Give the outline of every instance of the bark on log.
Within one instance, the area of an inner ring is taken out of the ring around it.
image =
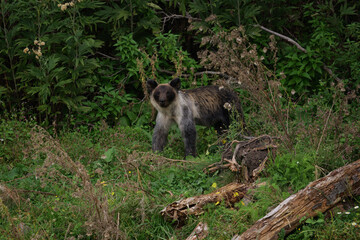
[[[254,188],[252,184],[242,184],[234,182],[220,188],[209,194],[191,197],[172,203],[167,206],[160,212],[162,216],[166,219],[173,221],[184,222],[188,215],[198,215],[203,213],[203,205],[210,203],[215,203],[223,201],[228,205],[231,206],[235,203],[240,201],[244,196],[250,188]]]
[[[198,240],[205,239],[207,237],[208,233],[208,227],[207,223],[203,223],[201,221],[195,228],[193,231],[186,240]]]
[[[308,218],[317,216],[318,212],[325,212],[333,207],[346,197],[360,194],[360,160],[357,161],[333,171],[326,176],[311,183],[304,189],[286,199],[264,217],[259,220],[250,228],[240,236],[236,235],[231,240],[271,239],[277,239],[279,231],[284,228],[286,235],[300,225],[300,220],[304,217]]]

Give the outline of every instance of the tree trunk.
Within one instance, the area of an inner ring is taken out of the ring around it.
[[[317,216],[318,212],[324,212],[330,209],[346,197],[360,194],[360,160],[357,161],[333,171],[326,176],[311,183],[304,189],[286,199],[264,217],[259,220],[250,228],[240,236],[236,235],[231,240],[272,239],[277,239],[279,231],[284,228],[286,235],[300,225],[300,219],[305,218],[309,218]]]

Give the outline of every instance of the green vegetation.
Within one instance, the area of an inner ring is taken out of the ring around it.
[[[200,221],[209,223],[209,239],[226,239],[243,232],[288,196],[331,171],[360,158],[360,1],[281,1],[218,0],[214,1],[194,0],[157,0],[144,2],[139,0],[106,1],[96,0],[22,0],[12,1],[0,0],[0,239],[185,239]],[[268,161],[264,171],[258,181],[267,183],[253,191],[249,202],[240,202],[228,209],[223,203],[206,205],[203,215],[188,218],[184,226],[165,221],[159,213],[166,205],[182,198],[208,193],[237,179],[236,175],[226,170],[210,175],[204,173],[203,168],[221,160],[222,144],[237,139],[242,128],[235,120],[226,135],[219,137],[212,128],[197,127],[198,134],[197,145],[199,157],[182,160],[184,148],[178,128],[171,129],[167,146],[162,154],[151,153],[151,138],[155,115],[149,103],[145,83],[149,77],[163,83],[180,76],[183,89],[214,84],[225,84],[237,91],[242,101],[247,127],[253,136],[267,134],[278,138],[276,156]],[[281,232],[279,239],[360,239],[359,197],[353,196],[345,200],[344,207],[314,218],[303,220],[301,226],[288,236]],[[289,37],[301,45],[305,51],[261,29],[259,25]]]

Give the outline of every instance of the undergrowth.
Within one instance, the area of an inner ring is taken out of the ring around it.
[[[250,193],[251,199],[245,199],[228,209],[223,203],[206,205],[204,214],[197,217],[189,217],[185,225],[178,229],[176,223],[166,222],[159,214],[160,210],[170,203],[186,197],[209,193],[230,182],[236,181],[236,177],[229,172],[223,172],[210,176],[202,172],[203,168],[219,159],[219,155],[202,152],[199,157],[180,161],[174,158],[183,155],[176,152],[182,148],[172,142],[161,156],[149,152],[151,141],[147,132],[139,128],[119,127],[111,128],[102,122],[88,131],[83,128],[72,131],[58,131],[54,138],[46,130],[36,125],[15,120],[1,122],[0,127],[9,126],[23,126],[19,128],[11,128],[15,137],[10,145],[5,141],[1,143],[2,149],[7,149],[22,143],[26,146],[17,153],[1,161],[0,194],[0,235],[4,239],[183,239],[187,237],[200,220],[209,224],[209,239],[228,239],[235,235],[244,231],[292,193],[298,191],[312,181],[326,174],[324,167],[316,154],[315,149],[306,151],[298,146],[296,155],[281,150],[276,158],[272,159],[262,179],[266,184]],[[359,235],[357,202],[350,210],[339,210],[328,216],[305,221],[303,225],[291,234],[287,239],[330,239],[323,236],[332,236],[332,239],[356,239]],[[209,133],[199,139],[199,143],[208,141]],[[331,166],[336,167],[337,163]]]
[[[195,162],[171,159],[178,154],[160,156],[148,152],[151,142],[147,132],[142,129],[120,128],[110,128],[103,123],[90,130],[79,129],[75,131],[59,131],[55,139],[44,129],[36,125],[30,126],[15,120],[2,123],[1,127],[20,124],[23,128],[15,130],[14,135],[18,136],[17,141],[10,145],[2,143],[3,149],[10,149],[26,139],[26,145],[19,154],[6,158],[14,165],[8,164],[2,159],[0,180],[1,192],[1,222],[0,235],[12,239],[150,239],[169,238],[176,235],[176,228],[160,216],[159,212],[165,205],[182,197],[188,197],[209,192],[213,183],[224,181],[224,176],[207,176],[202,170],[212,159],[205,156]],[[170,144],[170,148],[177,145]]]

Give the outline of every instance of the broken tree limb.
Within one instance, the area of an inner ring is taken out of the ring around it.
[[[225,201],[226,205],[232,206],[235,203],[240,201],[251,187],[252,189],[254,185],[250,184],[242,184],[234,182],[220,188],[209,194],[191,197],[174,202],[165,207],[160,213],[165,219],[173,221],[184,222],[188,215],[198,215],[203,213],[203,206],[210,203],[220,203],[221,201]]]
[[[219,170],[225,169],[227,168],[234,172],[241,172],[242,178],[246,182],[253,182],[264,168],[269,154],[274,158],[277,147],[274,142],[274,137],[266,135],[261,135],[263,136],[253,137],[252,139],[245,141],[239,141],[235,140],[225,146],[224,154],[223,152],[221,162],[212,164],[203,170],[206,173],[213,173]]]
[[[308,51],[304,48],[298,43],[294,40],[286,36],[271,30],[263,26],[259,25],[255,25],[255,27],[258,27],[263,30],[272,34],[281,38],[294,45],[300,50],[305,53]]]
[[[187,78],[191,76],[201,76],[206,74],[207,75],[216,75],[223,78],[232,80],[236,80],[236,79],[224,73],[217,71],[208,71],[209,70],[205,71],[197,72],[193,74],[182,74],[177,76],[179,77],[183,77]],[[174,75],[177,73],[175,72],[163,69],[160,69],[157,71],[172,75]]]
[[[207,237],[208,233],[208,227],[207,223],[204,223],[200,222],[195,228],[191,234],[185,239],[188,240],[198,240],[205,239]]]
[[[358,195],[360,194],[360,160],[357,161],[337,169],[331,172],[326,176],[311,183],[304,189],[295,194],[292,195],[281,203],[274,209],[265,216],[259,220],[250,228],[241,235],[237,235],[232,238],[232,240],[241,240],[262,239],[266,240],[277,239],[279,233],[283,228],[286,234],[290,233],[293,230],[300,225],[300,219],[309,218],[317,216],[319,212],[324,212],[332,208],[346,197]]]
[[[281,38],[290,43],[294,45],[300,50],[305,53],[307,53],[307,50],[304,48],[298,43],[294,40],[286,36],[271,30],[263,26],[259,25],[255,25],[255,27],[258,27],[263,30]],[[342,80],[336,76],[328,66],[326,66],[323,62],[323,69],[332,77],[337,81],[339,82]]]

